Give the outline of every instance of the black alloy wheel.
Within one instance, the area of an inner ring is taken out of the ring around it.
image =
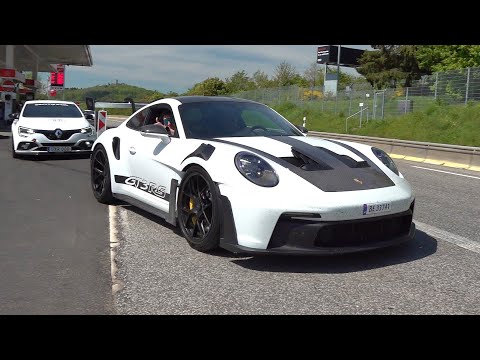
[[[186,174],[180,185],[177,205],[179,225],[184,236],[191,247],[199,251],[206,252],[217,248],[219,243],[220,220],[219,203],[219,190],[205,170],[198,166],[193,166],[187,170]]]

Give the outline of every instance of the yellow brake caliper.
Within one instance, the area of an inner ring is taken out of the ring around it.
[[[192,210],[194,206],[194,203],[193,198],[190,197],[189,204],[189,209]],[[192,217],[192,221],[195,226],[197,220],[196,218],[196,215],[193,215]]]

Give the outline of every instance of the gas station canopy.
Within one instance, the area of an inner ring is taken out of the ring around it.
[[[8,117],[16,111],[20,111],[19,105],[23,95],[25,100],[33,100],[37,89],[39,89],[41,85],[37,78],[39,72],[50,72],[52,77],[56,82],[60,77],[63,80],[57,85],[63,89],[64,83],[64,74],[65,66],[93,66],[92,57],[89,45],[0,45],[0,127],[4,127],[8,125]],[[31,72],[31,79],[26,79],[24,72]]]
[[[38,72],[47,72],[56,71],[52,64],[59,64],[79,66],[93,66],[92,57],[89,45],[14,45],[14,68],[18,71],[33,71],[37,69]],[[0,45],[0,68],[6,68],[6,49],[7,45]]]

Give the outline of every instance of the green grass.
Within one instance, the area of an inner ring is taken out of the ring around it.
[[[364,115],[362,128],[360,128],[358,115],[348,120],[348,134],[398,139],[480,147],[480,104],[458,105],[452,105],[448,106],[435,104],[430,104],[425,110],[410,113],[400,116],[390,117],[384,120],[369,120],[367,124]],[[302,125],[303,117],[307,117],[306,126],[309,130],[345,134],[345,121],[346,115],[342,113],[337,114],[321,112],[317,107],[300,107],[292,103],[284,103],[273,107],[294,124]]]

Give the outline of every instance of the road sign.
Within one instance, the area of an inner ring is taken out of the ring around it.
[[[100,110],[99,112],[98,110],[97,121],[97,136],[99,136],[102,132],[106,130],[107,113],[108,112],[104,110]]]
[[[1,80],[0,81],[0,91],[7,92],[14,92],[15,90],[15,84],[13,81],[9,80],[5,80],[4,79],[3,84]]]

